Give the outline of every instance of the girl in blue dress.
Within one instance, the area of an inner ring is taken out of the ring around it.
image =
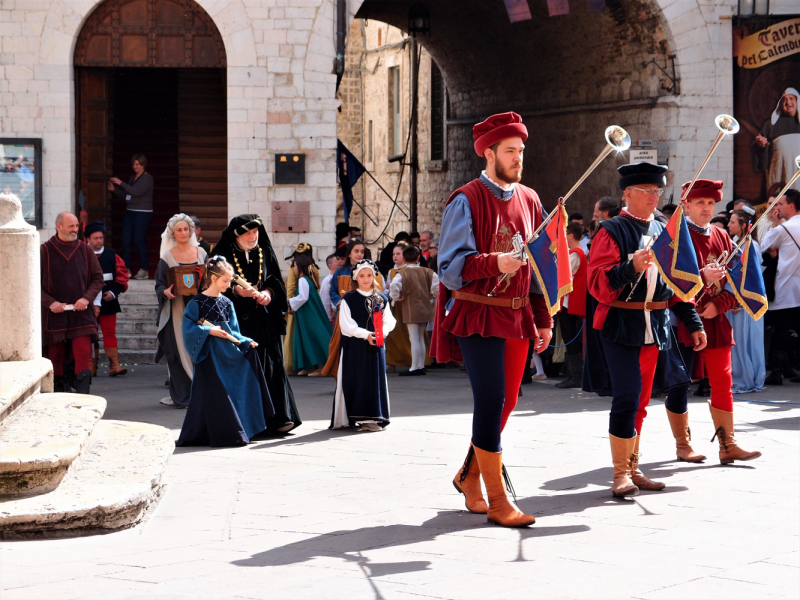
[[[206,262],[206,275],[203,279],[204,290],[189,302],[183,316],[183,336],[185,347],[195,365],[189,405],[177,446],[207,446],[218,447],[246,445],[256,435],[266,430],[266,420],[275,414],[261,365],[257,353],[252,351],[257,345],[253,340],[241,334],[232,302],[222,294],[230,287],[233,271],[232,267],[222,256],[214,256]]]

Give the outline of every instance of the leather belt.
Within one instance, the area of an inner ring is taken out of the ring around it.
[[[662,310],[668,308],[668,301],[662,301],[634,302],[612,301],[609,305],[612,307],[623,309],[642,310],[646,310],[650,311],[657,310]]]
[[[523,308],[529,304],[529,297],[525,296],[520,298],[500,298],[465,292],[457,291],[453,291],[451,296],[455,299],[463,300],[493,306],[504,307],[511,308],[515,310]]]

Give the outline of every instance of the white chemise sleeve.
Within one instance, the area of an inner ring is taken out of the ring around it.
[[[371,332],[363,328],[359,327],[351,315],[349,307],[346,301],[341,301],[339,307],[339,323],[342,335],[364,339],[368,339]]]
[[[293,311],[297,311],[308,301],[310,290],[307,279],[304,277],[298,281],[298,291],[296,296],[289,299],[289,303]]]

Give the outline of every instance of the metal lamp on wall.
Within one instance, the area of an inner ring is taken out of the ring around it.
[[[422,3],[418,2],[409,9],[408,20],[408,33],[415,38],[417,33],[428,36],[430,33],[430,11]]]

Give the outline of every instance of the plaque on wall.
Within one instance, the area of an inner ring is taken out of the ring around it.
[[[284,202],[272,202],[271,208],[272,231],[283,233],[308,233],[310,226],[310,202],[306,201],[286,201]]]
[[[275,167],[275,184],[305,184],[305,154],[299,153],[293,154],[276,154],[275,157],[276,162]]]

